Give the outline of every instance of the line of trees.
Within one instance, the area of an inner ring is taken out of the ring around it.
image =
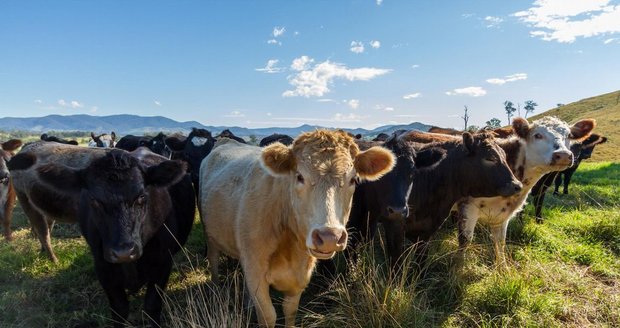
[[[503,103],[504,107],[505,113],[507,117],[507,121],[506,125],[510,125],[512,117],[514,117],[516,112],[521,117],[521,104],[517,103],[515,108],[515,104],[511,100],[507,100]],[[523,108],[525,111],[525,119],[529,115],[533,113],[538,105],[535,101],[531,100],[525,100]],[[479,128],[476,126],[472,126],[468,125],[469,120],[468,107],[464,105],[464,115],[460,117],[464,120],[464,130],[467,131],[477,130]],[[490,129],[500,128],[502,125],[500,119],[494,117],[485,122],[485,128]]]

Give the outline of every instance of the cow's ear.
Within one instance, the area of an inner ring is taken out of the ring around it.
[[[355,156],[354,165],[358,175],[364,180],[373,181],[377,180],[393,169],[396,161],[394,154],[390,151],[384,148],[378,146],[374,146],[365,151],[359,153]]]
[[[94,132],[91,132],[91,138],[94,140],[96,140],[96,136],[95,136]]]
[[[528,121],[525,119],[520,117],[516,117],[515,119],[514,117],[512,124],[513,130],[520,138],[525,139],[527,138],[530,130],[530,126]]]
[[[463,139],[463,143],[465,147],[468,151],[471,154],[475,153],[474,143],[474,139],[472,134],[468,132],[464,132],[462,135]]]
[[[82,184],[82,171],[65,166],[65,165],[53,163],[49,163],[39,167],[36,169],[40,179],[44,182],[61,191],[76,192],[80,191]]]
[[[3,150],[11,152],[22,146],[22,141],[18,139],[12,139],[2,143],[2,148]]]
[[[585,119],[579,121],[572,126],[570,130],[569,138],[572,139],[581,140],[587,137],[592,131],[596,125],[596,121],[593,119]]]
[[[151,166],[146,169],[145,182],[146,185],[152,185],[160,187],[167,187],[178,183],[185,175],[187,171],[187,165],[184,161],[174,160],[168,160],[157,165]]]
[[[421,151],[416,153],[415,166],[418,168],[422,168],[431,166],[439,162],[445,158],[447,154],[447,152],[445,149],[437,147],[433,147]]]
[[[276,142],[269,145],[262,150],[261,159],[261,164],[270,174],[275,176],[280,175],[288,174],[296,169],[296,163],[294,154],[291,148],[288,147],[279,142]]]
[[[13,156],[7,164],[7,168],[11,171],[18,170],[25,170],[29,168],[36,163],[36,156],[29,152],[22,152],[14,156]]]
[[[114,131],[112,131],[110,135],[111,135],[111,140],[114,141],[116,140],[116,135]]]
[[[600,137],[598,144],[602,144],[608,141],[609,140],[605,137]]]

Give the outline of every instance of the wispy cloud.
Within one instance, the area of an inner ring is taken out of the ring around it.
[[[39,105],[43,103],[43,101],[39,99],[38,99],[34,100],[35,105],[36,104],[40,104]]]
[[[159,107],[161,107],[162,106],[160,101],[154,100],[154,104]]]
[[[228,114],[224,115],[224,117],[235,118],[240,118],[245,117],[245,114],[237,110],[233,110],[235,111],[232,111]]]
[[[282,45],[282,42],[275,39],[271,39],[266,41],[268,42],[266,43],[273,45]]]
[[[78,101],[74,100],[70,101],[66,101],[63,99],[59,99],[57,102],[58,105],[62,107],[69,108],[77,109],[78,108],[82,108],[83,106],[83,104]]]
[[[388,106],[387,106],[380,104],[381,105],[377,105],[376,104],[375,109],[384,111],[388,111],[389,112],[394,111],[394,107]]]
[[[503,77],[505,78],[490,78],[485,81],[488,83],[498,85],[502,85],[508,82],[512,82],[520,80],[526,80],[528,77],[526,73],[517,73],[515,74],[510,75]]]
[[[611,38],[604,40],[604,44],[609,44],[616,40],[615,38]]]
[[[328,98],[321,98],[316,100],[318,101],[316,102],[327,103],[339,103],[336,100]]]
[[[272,34],[274,38],[276,38],[282,36],[285,32],[286,31],[285,27],[279,27],[277,26],[273,28],[273,30]]]
[[[503,21],[503,19],[499,17],[489,16],[487,16],[484,18],[486,25],[487,23],[486,27],[489,28],[499,27],[499,26]]]
[[[403,99],[407,100],[421,97],[421,93],[417,92],[418,93],[414,93],[406,95],[403,96]]]
[[[363,43],[360,41],[352,41],[350,45],[350,51],[357,54],[362,53],[363,53],[365,49]]]
[[[578,37],[587,38],[599,35],[620,33],[620,5],[612,5],[609,0],[537,0],[529,9],[514,13],[513,16],[517,17],[523,22],[534,29],[529,32],[531,36],[540,38],[546,41],[556,41],[562,43],[573,43]]]
[[[277,73],[281,72],[285,69],[284,68],[275,66],[278,64],[279,60],[277,59],[269,59],[265,67],[261,68],[256,68],[255,71],[257,71],[267,73]]]
[[[331,92],[330,87],[335,79],[343,79],[349,81],[368,81],[376,77],[389,73],[392,69],[385,69],[368,67],[356,68],[348,68],[343,64],[331,62],[329,60],[316,64],[312,68],[308,67],[288,77],[290,83],[295,89],[285,91],[281,96],[288,97],[300,96],[307,97],[321,97],[325,94]],[[309,57],[308,62],[313,61]]]
[[[352,99],[348,100],[345,100],[345,102],[351,109],[355,109],[359,108],[360,102],[358,99]]]
[[[381,47],[381,42],[377,40],[373,40],[369,42],[369,44],[372,48],[377,49]]]
[[[472,87],[459,88],[449,91],[446,92],[446,95],[452,96],[457,95],[464,95],[474,97],[478,97],[486,95],[487,91],[480,87],[474,86],[470,86]]]
[[[381,6],[383,2],[383,0],[376,0],[376,4],[379,6]]]
[[[352,113],[346,114],[336,113],[333,118],[334,121],[345,122],[360,122],[364,119],[368,117],[368,116],[357,115],[357,114]]]
[[[415,69],[420,67],[420,65],[416,64],[415,64],[410,67],[413,69]]]
[[[95,113],[97,112],[99,108],[96,106],[92,106],[90,110],[91,113]]]

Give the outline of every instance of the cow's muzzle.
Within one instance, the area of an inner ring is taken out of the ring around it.
[[[131,262],[136,260],[140,257],[139,250],[135,243],[126,243],[121,246],[110,248],[108,252],[108,256],[107,260],[112,263],[124,263]]]
[[[394,206],[387,206],[387,218],[391,220],[396,220],[405,219],[409,214],[409,210],[408,206],[405,205],[404,207]]]
[[[572,152],[566,151],[557,151],[559,152],[554,152],[552,155],[551,165],[566,168],[570,167],[573,163],[573,160],[574,156]]]
[[[499,190],[500,196],[507,197],[512,196],[522,191],[523,186],[521,182],[514,180],[505,185]]]
[[[337,251],[341,251],[346,248],[348,235],[345,229],[343,228],[324,227],[312,231],[311,235],[313,248],[309,249],[311,255],[319,259],[328,259],[333,257]]]

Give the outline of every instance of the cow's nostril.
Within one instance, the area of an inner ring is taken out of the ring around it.
[[[337,243],[338,245],[342,245],[346,243],[347,241],[348,236],[346,232],[347,231],[343,231]]]
[[[393,214],[394,213],[394,209],[391,207],[389,205],[387,209],[389,214]]]
[[[318,230],[314,230],[312,233],[312,239],[314,246],[319,247],[323,245],[324,243],[323,239],[321,238],[320,233]]]

